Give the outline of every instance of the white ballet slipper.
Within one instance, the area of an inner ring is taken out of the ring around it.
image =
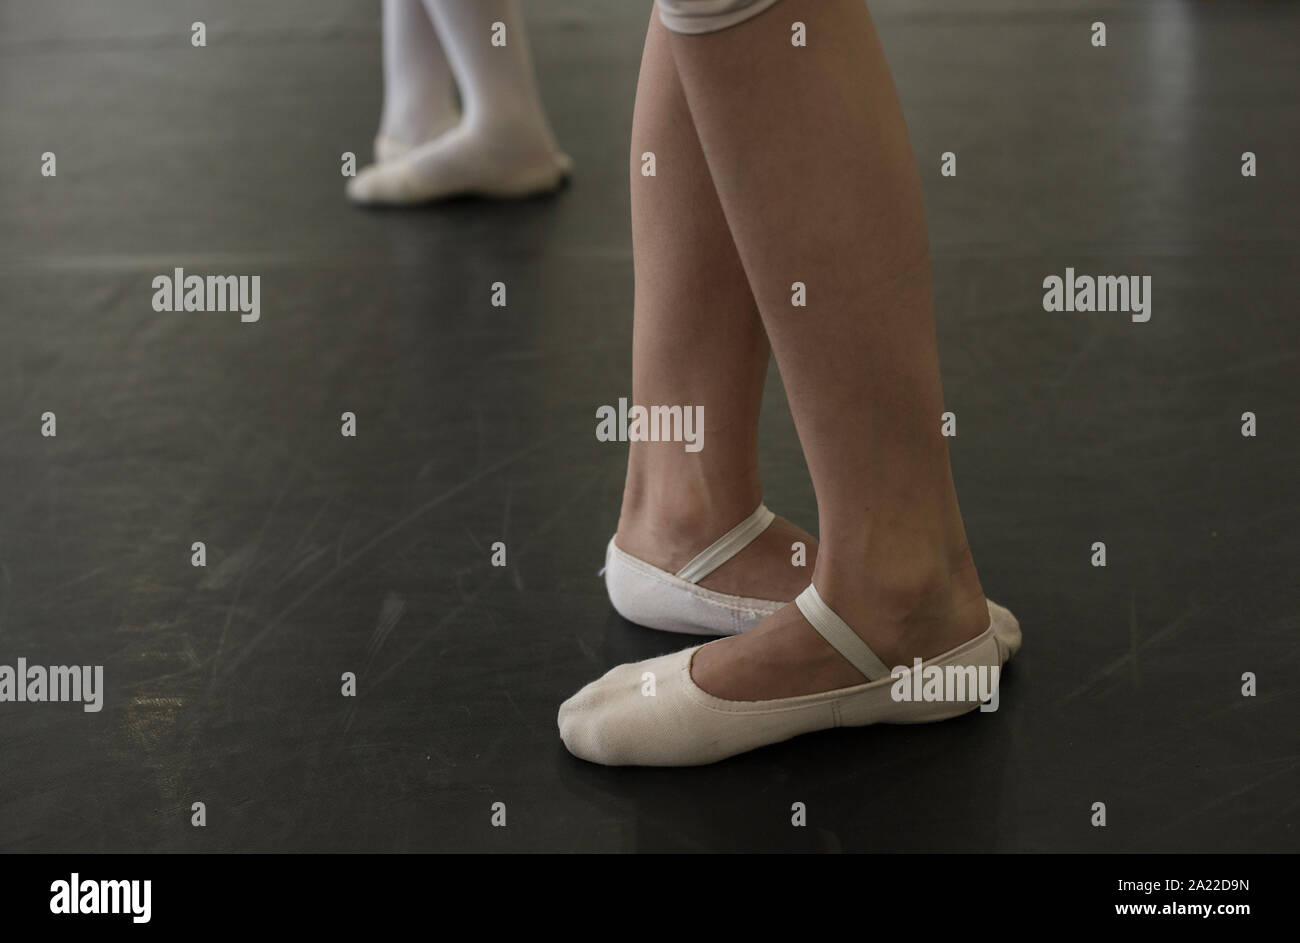
[[[571,178],[573,166],[571,159],[565,154],[557,152],[548,155],[538,163],[501,173],[486,166],[465,165],[455,166],[445,175],[430,177],[415,170],[410,162],[413,148],[401,156],[365,167],[345,185],[346,195],[355,203],[367,206],[414,206],[462,196],[476,196],[494,199],[519,199],[556,191]]]
[[[697,686],[691,678],[691,663],[700,646],[645,661],[617,666],[561,704],[558,721],[561,738],[573,756],[604,765],[689,766],[706,764],[813,731],[843,726],[926,723],[954,717],[980,707],[982,697],[996,692],[1001,666],[1020,648],[1019,622],[1005,608],[989,602],[990,626],[982,634],[899,675],[888,670],[865,642],[824,603],[812,584],[795,601],[812,626],[868,679],[863,685],[797,697],[756,701],[731,701],[712,696]],[[914,696],[913,675],[923,681],[934,674],[956,681],[937,700]]]
[[[373,148],[375,163],[380,164],[397,160],[404,156],[417,144],[422,142],[408,143],[388,135],[380,134],[375,137]]]
[[[716,541],[675,574],[656,567],[619,549],[612,537],[607,547],[604,574],[609,597],[616,611],[627,620],[646,627],[691,635],[730,636],[747,630],[784,606],[787,602],[725,594],[699,586],[699,582],[750,544],[770,525],[775,515],[761,504],[750,516]]]
[[[376,134],[373,144],[374,161],[378,164],[399,160],[416,147],[439,136],[457,126],[461,120],[460,111],[454,107],[449,107],[441,118],[433,122],[424,137],[414,141],[407,141],[382,133]]]

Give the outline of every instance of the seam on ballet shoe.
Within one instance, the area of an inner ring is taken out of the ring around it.
[[[695,653],[704,645],[687,650],[684,665],[680,668],[683,693],[702,708],[723,714],[764,714],[796,711],[826,704],[831,704],[882,686],[891,686],[897,681],[892,673],[883,678],[853,686],[805,695],[756,701],[736,701],[719,698],[706,692],[694,682],[690,671]],[[1002,661],[994,628],[991,624],[985,631],[960,645],[923,662],[923,668],[941,661],[946,664],[973,649],[989,641],[993,641],[994,651]]]

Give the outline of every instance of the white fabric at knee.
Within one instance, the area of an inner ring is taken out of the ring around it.
[[[757,15],[774,5],[779,0],[656,0],[661,21],[669,30],[680,33],[697,34],[712,32],[736,25]]]

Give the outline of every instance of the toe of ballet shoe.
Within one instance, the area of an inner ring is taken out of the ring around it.
[[[419,202],[425,198],[409,173],[405,172],[401,160],[367,166],[348,182],[346,189],[348,197],[358,204],[379,206],[386,205],[397,206]]]
[[[368,204],[377,202],[380,190],[380,183],[381,177],[378,165],[371,165],[361,169],[357,175],[348,180],[345,188],[348,198],[354,202],[361,204]]]
[[[1018,619],[1006,608],[990,600],[987,602],[991,619],[991,625],[997,644],[1002,663],[1006,664],[1020,649],[1022,644],[1022,634]]]
[[[561,738],[568,751],[577,758],[604,765],[658,765],[655,744],[664,738],[664,708],[672,698],[659,699],[659,694],[689,663],[695,649],[640,662],[619,665],[585,686],[561,704],[557,720]]]

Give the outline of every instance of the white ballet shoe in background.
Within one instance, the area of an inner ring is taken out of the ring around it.
[[[651,628],[692,635],[729,636],[744,632],[788,603],[715,592],[697,584],[750,544],[771,524],[776,516],[761,503],[751,515],[699,554],[675,574],[656,567],[619,549],[612,537],[607,547],[604,575],[610,600],[617,612],[628,621]]]
[[[701,646],[637,663],[620,665],[580,690],[560,706],[558,722],[561,738],[572,755],[602,765],[680,766],[703,765],[813,731],[844,726],[927,723],[954,717],[980,707],[979,697],[905,701],[894,697],[897,681],[866,643],[826,605],[812,584],[795,601],[811,625],[868,680],[856,686],[797,697],[756,701],[732,701],[716,697],[700,689],[691,678],[691,662]],[[990,626],[980,635],[923,663],[922,676],[928,667],[984,670],[986,689],[993,690],[998,680],[997,671],[1020,647],[1020,628],[1010,611],[989,602]],[[648,694],[648,676],[653,676],[653,695]]]
[[[492,154],[477,147],[474,133],[457,125],[440,135],[407,149],[399,155],[364,168],[345,185],[346,194],[353,202],[368,206],[414,206],[462,196],[475,196],[499,199],[517,199],[557,191],[571,178],[573,161],[563,152],[549,151],[527,161],[497,160]],[[392,153],[395,149],[384,143],[384,153]],[[377,138],[377,153],[381,145]]]
[[[460,122],[461,118],[458,111],[453,111],[444,118],[434,124],[426,135],[418,140],[408,142],[393,136],[382,133],[377,134],[373,143],[373,152],[376,165],[401,159],[417,146],[432,140],[456,127]]]

